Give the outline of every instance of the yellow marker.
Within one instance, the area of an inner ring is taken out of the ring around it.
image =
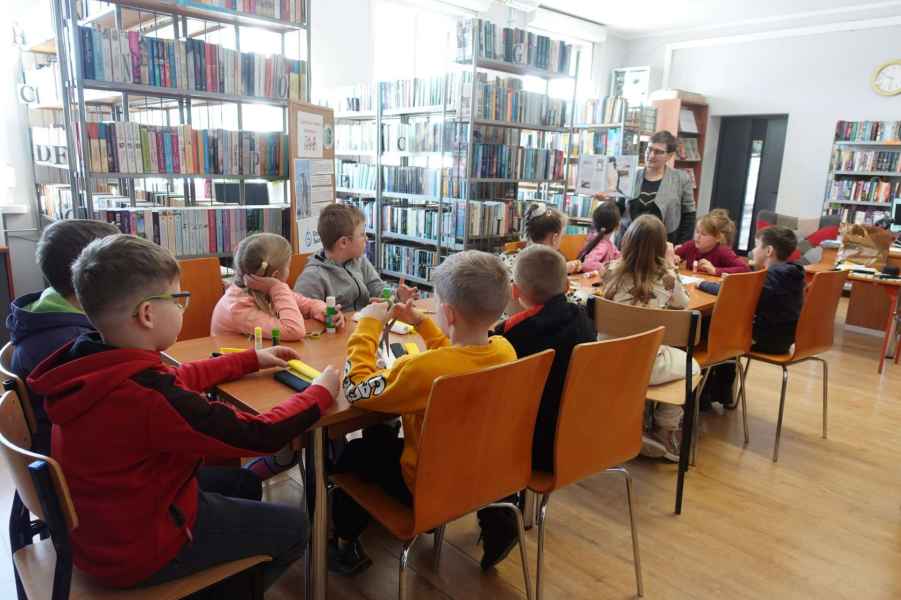
[[[294,359],[296,360],[289,360],[288,363],[289,369],[294,372],[302,378],[311,381],[320,375],[320,372],[302,361]]]
[[[408,355],[413,355],[421,353],[419,346],[414,342],[408,342],[403,344],[403,347],[406,351]]]
[[[415,328],[411,325],[402,321],[398,320],[394,322],[392,329],[395,333],[402,334],[409,334],[413,332]]]
[[[238,353],[248,350],[244,348],[226,347],[222,347],[219,349],[219,353],[222,354]]]

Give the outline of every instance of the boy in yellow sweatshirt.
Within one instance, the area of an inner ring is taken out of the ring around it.
[[[401,414],[405,438],[399,439],[395,426],[383,425],[365,429],[362,438],[349,442],[336,466],[335,471],[356,473],[382,486],[385,491],[403,503],[411,505],[417,464],[419,440],[425,411],[433,381],[440,376],[462,374],[516,360],[515,350],[504,337],[488,335],[490,328],[500,317],[510,298],[509,273],[497,256],[480,251],[465,251],[450,256],[434,270],[432,278],[436,297],[436,323],[414,309],[412,300],[394,305],[390,311],[385,303],[371,304],[362,311],[358,327],[348,341],[348,359],[345,367],[344,390],[346,398],[355,405],[368,410]],[[368,523],[370,515],[340,488],[334,492],[332,512],[336,535],[329,545],[329,567],[334,572],[349,575],[365,570],[371,563],[358,539]],[[378,369],[376,362],[378,345],[385,323],[391,317],[413,324],[429,350],[419,354],[402,356],[388,369]]]

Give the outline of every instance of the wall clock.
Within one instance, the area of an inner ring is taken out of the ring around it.
[[[871,78],[871,85],[876,93],[885,96],[892,96],[901,94],[901,59],[895,59],[884,63],[875,69]]]

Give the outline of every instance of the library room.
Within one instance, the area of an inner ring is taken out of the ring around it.
[[[901,1],[803,0],[792,2],[649,0],[637,6],[593,0],[7,0],[0,12],[0,382],[0,513],[9,533],[0,537],[0,598],[23,600],[546,600],[897,599],[901,591],[901,335]]]

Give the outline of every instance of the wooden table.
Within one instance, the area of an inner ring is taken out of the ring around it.
[[[686,310],[697,310],[703,314],[707,314],[711,313],[718,297],[699,290],[695,283],[683,285],[689,297],[689,303]],[[585,277],[580,275],[569,276],[571,287],[577,287],[586,292],[593,293],[600,291],[600,287],[594,285],[600,281],[600,276]],[[720,283],[722,279],[721,277],[700,273],[696,273],[681,269],[680,274],[683,278],[688,277],[693,277],[707,281]]]

